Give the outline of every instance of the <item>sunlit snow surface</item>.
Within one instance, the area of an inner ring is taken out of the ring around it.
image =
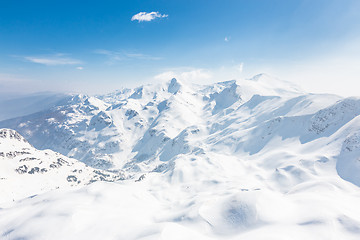
[[[108,95],[89,97],[81,95],[66,99],[65,103],[34,114],[0,122],[0,127],[15,129],[38,149],[51,149],[67,156],[62,156],[49,150],[43,151],[34,149],[25,142],[9,144],[0,139],[0,153],[1,174],[0,185],[2,208],[0,212],[0,239],[275,239],[360,239],[360,98],[343,99],[337,96],[308,94],[289,84],[265,75],[259,75],[249,80],[223,82],[207,86],[185,84],[173,79],[167,83],[143,86],[133,90],[125,89]],[[31,149],[31,154],[49,163],[60,157],[72,163],[47,174],[19,174],[15,171],[22,158],[18,157],[8,158],[6,153],[23,147]],[[68,174],[75,175],[73,166],[84,169],[77,178],[88,179],[83,184],[66,181]],[[105,172],[110,169],[111,177],[107,179],[100,179],[93,176],[95,170]],[[51,155],[45,160],[45,152]],[[90,165],[86,166],[75,159]]]

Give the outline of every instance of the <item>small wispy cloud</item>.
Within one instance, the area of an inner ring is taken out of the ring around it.
[[[80,64],[83,62],[82,61],[68,57],[67,58],[65,54],[54,54],[56,55],[38,56],[24,56],[23,58],[24,60],[29,62],[41,64],[49,66],[64,65],[73,65]]]
[[[151,13],[144,12],[140,12],[131,17],[131,21],[137,21],[139,22],[148,21],[146,22],[151,21],[157,18],[165,18],[169,16],[166,14],[161,14],[158,12],[149,12]]]
[[[75,68],[78,70],[82,70],[85,69],[81,66]]]
[[[94,53],[107,56],[109,60],[107,63],[109,64],[113,64],[118,61],[133,59],[144,60],[160,60],[163,58],[140,53],[132,53],[120,51],[112,51],[101,49],[97,49],[99,50],[95,50]]]
[[[125,53],[125,55],[129,58],[139,59],[146,60],[160,60],[163,58],[159,57],[156,57],[144,54],[138,53]]]
[[[97,49],[99,50],[95,50],[94,53],[107,56],[111,61],[118,61],[123,60],[123,57],[121,53],[116,51],[112,51],[101,49]]]
[[[228,37],[227,35],[224,39],[225,42],[229,42],[231,38],[230,36]]]

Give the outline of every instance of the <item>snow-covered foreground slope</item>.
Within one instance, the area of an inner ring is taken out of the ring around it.
[[[204,86],[185,84],[174,79],[169,82],[118,91],[110,94],[92,97],[82,95],[74,96],[63,104],[29,115],[0,122],[0,126],[15,129],[39,149],[50,149],[100,169],[121,169],[128,176],[125,180],[114,182],[98,182],[78,188],[63,188],[16,202],[10,207],[0,210],[0,236],[6,239],[229,239],[360,239],[360,173],[360,98],[343,98],[332,95],[308,94],[289,84],[265,75],[259,75],[249,80],[230,81]],[[6,170],[18,178],[14,170]]]
[[[14,206],[0,211],[0,226],[2,239],[173,239],[315,239],[359,239],[360,210],[358,204],[360,195],[357,187],[335,177],[318,177],[292,188],[287,192],[277,191],[251,174],[234,176],[237,171],[242,171],[239,165],[229,166],[225,159],[218,163],[221,172],[225,171],[232,172],[233,176],[206,180],[198,181],[191,168],[185,168],[185,161],[181,167],[182,177],[179,168],[173,176],[167,172],[164,177],[159,173],[150,173],[141,182],[127,181],[112,183],[97,182],[80,189],[72,191],[54,191],[21,201]],[[276,182],[271,179],[266,179],[270,184]],[[197,163],[205,167],[207,163]]]
[[[40,151],[31,146],[23,137],[14,130],[6,129],[0,129],[0,206],[6,205],[20,199],[59,188],[64,189],[76,186],[83,186],[96,181],[115,181],[120,179],[124,179],[124,175],[121,173],[108,172],[94,169],[74,159],[73,160],[51,150],[46,150]]]

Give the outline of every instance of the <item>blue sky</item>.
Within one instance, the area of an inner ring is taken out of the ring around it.
[[[189,81],[202,83],[249,77],[261,72],[266,72],[283,79],[295,82],[307,90],[315,92],[330,92],[345,95],[358,95],[354,89],[360,77],[360,0],[287,0],[165,1],[27,1],[23,1],[2,1],[0,11],[0,88],[4,91],[20,91],[24,92],[45,91],[73,91],[91,93],[107,92],[124,86],[130,87],[148,82],[165,80],[173,76]]]

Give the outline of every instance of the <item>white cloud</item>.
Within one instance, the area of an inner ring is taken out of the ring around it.
[[[82,61],[64,56],[64,54],[55,54],[57,55],[45,56],[27,56],[23,57],[25,60],[30,62],[35,63],[41,64],[49,66],[64,65],[71,65],[80,64],[83,62]]]
[[[231,38],[232,37],[225,37],[224,40],[225,42],[229,42]]]
[[[213,75],[211,71],[204,69],[186,69],[188,70],[181,69],[178,69],[174,70],[166,71],[155,76],[154,75],[154,79],[159,80],[168,80],[172,78],[176,78],[183,81],[197,82],[201,82],[205,80],[211,79]]]
[[[136,21],[140,22],[147,21],[151,21],[155,19],[156,18],[164,18],[169,16],[166,14],[161,14],[158,12],[149,12],[151,13],[144,12],[140,12],[132,16],[131,21]]]
[[[154,79],[157,80],[165,81],[173,78],[177,78],[177,76],[178,74],[173,71],[166,71],[164,72],[163,72],[154,76]]]
[[[234,63],[230,65],[209,69],[200,68],[184,67],[169,69],[153,77],[153,79],[158,80],[165,81],[174,78],[184,81],[192,82],[200,84],[205,84],[237,79],[243,78],[243,69],[244,63]]]
[[[75,68],[78,70],[82,70],[85,69],[81,66]]]

